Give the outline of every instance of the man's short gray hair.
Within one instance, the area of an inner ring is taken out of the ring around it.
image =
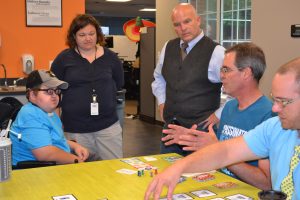
[[[236,53],[235,62],[236,67],[240,70],[249,67],[252,71],[254,79],[259,83],[260,80],[266,68],[266,62],[264,53],[262,49],[253,43],[240,43],[231,47],[225,51],[226,55],[228,53],[234,52]]]

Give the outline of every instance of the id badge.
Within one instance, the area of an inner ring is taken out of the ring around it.
[[[91,115],[99,115],[98,103],[91,103]]]
[[[92,98],[93,102],[91,104],[91,114],[92,116],[99,115],[99,106],[97,100],[97,95],[93,94],[95,95],[92,95]]]

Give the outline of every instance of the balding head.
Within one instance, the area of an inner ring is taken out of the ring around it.
[[[173,23],[174,29],[178,36],[179,37],[185,42],[189,42],[198,36],[201,32],[200,26],[201,22],[200,18],[197,14],[195,9],[191,4],[183,3],[174,7],[171,18]]]
[[[179,4],[173,8],[172,13],[172,19],[173,21],[173,17],[176,15],[178,15],[178,14],[183,12],[184,13],[190,13],[190,14],[195,16],[196,18],[197,16],[197,14],[195,9],[191,4],[187,3],[182,3],[180,4]]]
[[[289,73],[294,74],[295,80],[299,87],[299,94],[300,92],[300,57],[298,57],[281,66],[276,73],[277,74],[287,74]]]

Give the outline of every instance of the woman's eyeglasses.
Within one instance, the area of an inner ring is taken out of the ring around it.
[[[54,95],[52,94],[60,95],[61,93],[61,89],[53,89],[49,88],[51,89],[34,89],[37,91],[44,91],[49,95]]]

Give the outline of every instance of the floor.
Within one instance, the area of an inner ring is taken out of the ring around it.
[[[124,124],[123,137],[123,145],[124,157],[132,157],[137,156],[150,155],[159,154],[159,150],[162,126],[144,122],[138,119],[137,112],[137,102],[132,100],[125,100],[125,108],[124,110],[125,114]]]

